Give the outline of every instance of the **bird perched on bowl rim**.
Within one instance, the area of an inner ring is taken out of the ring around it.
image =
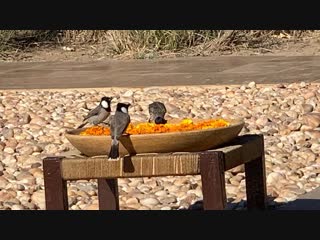
[[[126,130],[130,122],[130,116],[128,112],[129,107],[132,104],[128,103],[118,103],[116,109],[115,114],[110,117],[110,126],[111,144],[110,151],[108,157],[109,160],[114,159],[119,159],[119,140],[122,135]]]
[[[150,124],[150,122],[158,124],[164,124],[168,121],[164,118],[166,113],[166,111],[167,113],[165,105],[162,102],[156,101],[148,105],[149,113],[150,117],[148,121]]]
[[[111,110],[111,102],[113,98],[111,97],[104,97],[106,96],[102,97],[98,106],[89,112],[85,118],[83,119],[83,123],[77,128],[82,128],[89,123],[95,125],[97,125],[103,122],[110,116]]]

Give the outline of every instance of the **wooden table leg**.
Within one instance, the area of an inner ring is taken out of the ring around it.
[[[98,181],[98,188],[99,208],[101,210],[119,210],[119,198],[118,187],[118,183],[117,179],[105,179],[99,178]]]
[[[48,157],[43,160],[44,183],[45,191],[45,201],[47,210],[68,210],[68,203],[67,186],[66,181],[62,179],[61,172],[61,163],[62,157]]]
[[[205,153],[201,154],[200,161],[200,170],[202,185],[203,198],[203,202],[204,210],[221,210],[225,209],[226,203],[225,175],[224,172],[224,157],[223,152],[213,152],[209,153]]]
[[[262,210],[266,209],[267,194],[266,185],[265,161],[264,156],[264,148],[263,146],[262,155],[262,156],[257,159],[256,159],[245,164],[246,187],[247,201],[247,208],[250,209],[258,209]],[[260,144],[264,144],[263,137],[261,135],[262,143]]]

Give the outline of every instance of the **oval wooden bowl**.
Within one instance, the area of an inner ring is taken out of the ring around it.
[[[120,156],[124,156],[128,154],[132,155],[142,153],[159,153],[182,152],[192,152],[208,150],[215,148],[235,138],[240,132],[244,125],[244,120],[231,120],[225,119],[230,122],[230,126],[210,129],[179,132],[133,135],[123,135],[120,139],[120,145],[119,150]],[[110,148],[111,140],[111,136],[83,136],[78,134],[86,129],[85,128],[68,131],[65,135],[72,145],[76,148],[83,154],[90,157],[93,156],[108,155]],[[173,123],[177,121],[169,121]],[[192,120],[195,122],[198,120]]]

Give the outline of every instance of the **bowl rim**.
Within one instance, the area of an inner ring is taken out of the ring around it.
[[[182,131],[170,132],[162,133],[161,132],[161,136],[169,136],[167,137],[173,136],[177,136],[175,135],[179,134],[187,135],[202,132],[207,132],[218,131],[224,129],[230,128],[243,125],[245,124],[245,122],[243,118],[236,119],[232,119],[222,118],[223,119],[231,123],[230,124],[229,126],[214,128],[203,129],[199,130]],[[88,128],[80,128],[78,129],[73,129],[66,132],[65,131],[65,136],[77,136],[82,138],[82,139],[95,137],[96,138],[100,137],[101,138],[110,137],[110,135],[82,135],[73,133],[74,131],[78,131],[83,130]],[[124,137],[145,138],[146,136],[151,137],[159,136],[160,134],[160,133],[151,133],[149,134],[135,134],[129,135],[131,134],[127,134],[121,135]],[[214,119],[222,119],[220,118],[211,118]],[[200,119],[194,119],[197,120],[202,120]]]

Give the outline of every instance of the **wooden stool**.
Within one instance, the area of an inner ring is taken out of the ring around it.
[[[266,184],[264,154],[264,141],[262,135],[246,135],[238,137],[227,145],[221,148],[202,152],[179,153],[163,154],[150,154],[130,156],[126,156],[117,161],[109,161],[106,157],[86,158],[80,158],[46,157],[43,161],[46,208],[48,210],[68,210],[68,201],[66,180],[94,179],[98,179],[98,188],[99,210],[119,210],[119,200],[117,178],[123,178],[146,177],[194,175],[201,174],[203,197],[203,205],[205,210],[220,210],[225,209],[226,203],[225,176],[225,171],[240,165],[245,164],[247,202],[248,209],[266,209]]]

